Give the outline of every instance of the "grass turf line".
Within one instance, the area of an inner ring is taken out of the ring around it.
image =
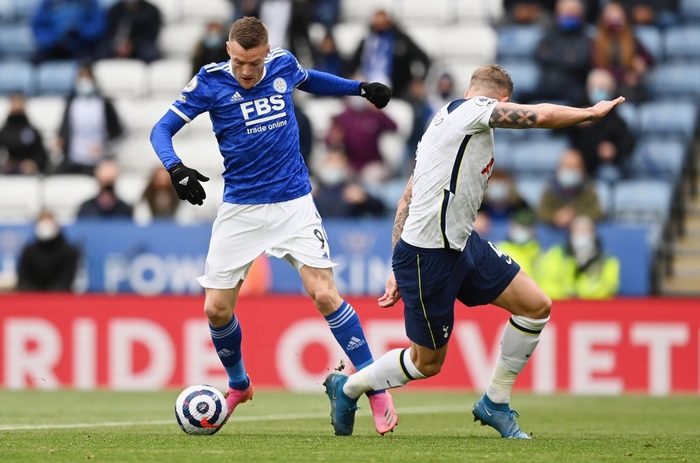
[[[296,394],[258,390],[254,400],[238,407],[234,415],[240,420],[231,422],[215,436],[187,436],[179,430],[173,415],[174,401],[179,391],[149,392],[3,391],[0,412],[0,427],[28,425],[65,425],[87,423],[155,421],[169,424],[0,431],[0,462],[64,462],[87,461],[114,462],[247,462],[270,461],[398,462],[519,461],[536,462],[643,461],[700,461],[700,400],[696,397],[657,398],[638,396],[608,397],[535,396],[514,394],[512,406],[522,414],[519,422],[524,431],[533,433],[533,441],[515,441],[503,439],[491,428],[475,425],[468,410],[478,396],[473,394],[397,391],[394,395],[401,422],[394,433],[381,437],[374,430],[365,397],[361,399],[354,437],[332,436],[325,393]],[[438,410],[426,413],[424,406]],[[293,420],[280,415],[293,415]]]

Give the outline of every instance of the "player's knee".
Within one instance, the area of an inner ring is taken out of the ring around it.
[[[318,310],[324,315],[330,315],[338,309],[342,303],[342,300],[334,288],[317,288],[310,294]]]
[[[552,303],[552,299],[542,291],[535,306],[536,308],[534,312],[531,316],[531,318],[538,319],[544,319],[549,317],[551,311]]]
[[[419,372],[424,375],[426,378],[434,376],[440,373],[444,361],[438,360],[423,360],[419,359],[414,363]]]
[[[233,309],[230,305],[222,302],[206,299],[204,306],[204,313],[212,326],[221,326],[227,323],[232,318]]]

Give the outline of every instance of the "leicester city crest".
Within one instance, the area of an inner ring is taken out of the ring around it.
[[[275,90],[279,93],[285,93],[287,89],[287,85],[284,79],[282,78],[276,78],[273,83],[273,86]]]

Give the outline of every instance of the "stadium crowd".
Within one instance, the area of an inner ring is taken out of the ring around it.
[[[395,99],[381,112],[359,98],[335,99],[296,94],[301,151],[311,172],[318,209],[324,217],[391,217],[412,168],[414,151],[427,124],[440,106],[462,96],[474,68],[496,61],[511,73],[515,84],[512,100],[523,103],[549,101],[583,107],[622,94],[628,102],[602,120],[556,131],[496,130],[496,165],[477,224],[484,235],[495,221],[508,222],[508,239],[500,244],[555,297],[610,297],[616,293],[621,269],[595,233],[599,221],[654,223],[650,247],[659,247],[692,153],[700,99],[700,0],[509,0],[489,2],[474,0],[361,0],[0,0],[0,120],[0,185],[0,193],[18,194],[17,178],[26,178],[28,187],[54,192],[39,194],[40,207],[3,208],[0,220],[60,224],[89,217],[132,219],[141,224],[170,218],[179,223],[213,220],[217,200],[195,209],[179,201],[148,142],[148,132],[195,72],[206,63],[228,60],[224,45],[230,24],[240,16],[258,16],[269,26],[271,45],[290,49],[307,68],[390,85]],[[175,147],[187,162],[205,172],[219,173],[223,168],[211,136],[211,125],[199,118],[176,139]],[[538,245],[534,225],[539,223],[569,231],[566,241],[547,250]],[[212,181],[210,199],[219,196],[224,186]],[[52,205],[56,190],[72,199]],[[31,216],[38,209],[53,213]]]

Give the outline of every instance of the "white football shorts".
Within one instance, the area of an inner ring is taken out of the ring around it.
[[[271,257],[283,258],[298,270],[304,265],[315,268],[330,268],[336,265],[330,259],[330,251],[326,233],[322,225],[322,221],[310,194],[297,199],[278,203],[250,205],[223,203],[220,207],[213,225],[204,274],[196,279],[204,288],[229,289],[236,287],[240,281],[244,280],[255,258],[263,253]]]

